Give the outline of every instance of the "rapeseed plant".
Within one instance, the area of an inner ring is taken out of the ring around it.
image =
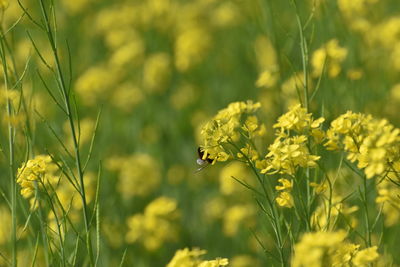
[[[400,81],[398,76],[400,47],[398,5],[393,1],[361,0],[304,1],[170,0],[65,1],[37,0],[37,2],[0,0],[0,109],[0,218],[0,266],[230,266],[234,267],[281,266],[398,266],[397,246],[400,210],[400,139],[398,111]],[[195,172],[196,151],[201,156],[197,161],[211,166]]]

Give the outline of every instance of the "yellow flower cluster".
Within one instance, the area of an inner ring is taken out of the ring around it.
[[[256,82],[256,87],[264,87],[269,88],[274,86],[278,80],[279,75],[279,71],[277,61],[277,54],[274,48],[272,43],[267,36],[261,35],[256,38],[254,44],[254,48],[260,74]]]
[[[324,69],[324,65],[329,77],[334,78],[340,74],[341,70],[341,66],[342,62],[346,59],[348,52],[346,48],[340,47],[337,39],[332,39],[325,44],[314,52],[311,59],[311,64],[313,68],[312,76],[316,77],[320,77]]]
[[[319,128],[324,119],[320,118],[316,120],[313,120],[311,114],[306,112],[306,109],[301,107],[299,104],[291,107],[287,113],[278,118],[278,122],[273,126],[278,129],[276,132],[277,137],[268,149],[269,151],[264,160],[257,162],[257,167],[261,169],[261,173],[274,174],[276,173],[294,175],[298,167],[316,167],[316,161],[321,157],[310,154],[307,144],[308,140],[307,136],[311,134],[318,143],[323,137],[323,133]],[[295,133],[300,135],[292,135]]]
[[[290,135],[290,131],[294,131],[295,133],[313,136],[316,142],[319,143],[321,142],[324,136],[323,132],[320,128],[321,124],[326,120],[321,117],[321,118],[314,120],[311,113],[307,113],[307,110],[299,104],[290,107],[288,112],[278,118],[278,122],[272,127],[279,128],[275,135],[284,137]]]
[[[127,219],[128,231],[126,235],[126,241],[129,243],[133,243],[138,242],[142,243],[145,248],[150,251],[154,251],[160,248],[165,242],[176,241],[178,238],[178,224],[177,220],[181,216],[177,206],[177,202],[173,199],[166,197],[159,197],[148,204],[143,214],[135,214]]]
[[[293,176],[299,166],[305,168],[310,167],[312,168],[317,166],[316,162],[320,157],[315,155],[311,155],[307,147],[307,136],[301,135],[297,136],[286,138],[279,137],[275,139],[274,143],[270,145],[268,149],[269,153],[265,156],[266,159],[258,162],[257,167],[261,169],[261,173],[272,174],[278,173],[281,174],[287,174]]]
[[[289,180],[284,178],[281,178],[277,181],[282,184],[277,186],[274,188],[278,191],[280,191],[279,195],[276,199],[277,204],[282,207],[286,207],[289,208],[293,207],[294,203],[292,195],[290,193],[293,187],[293,180]]]
[[[136,154],[126,157],[118,157],[110,158],[107,163],[107,167],[111,170],[118,171],[118,179],[117,190],[121,193],[123,198],[128,199],[135,196],[146,196],[153,192],[157,189],[161,181],[161,175],[157,161],[147,154]]]
[[[175,255],[167,265],[166,267],[214,267],[227,266],[229,262],[227,258],[218,258],[214,260],[202,260],[200,257],[207,253],[206,251],[201,249],[195,248],[191,250],[186,248],[176,251]]]
[[[35,189],[39,189],[49,183],[53,184],[57,182],[56,175],[58,169],[57,165],[53,163],[51,157],[47,155],[37,155],[34,159],[30,159],[19,168],[17,174],[17,182],[21,187],[21,195],[25,198],[29,198],[35,193]]]
[[[352,162],[358,161],[358,167],[364,169],[367,179],[377,175],[381,175],[392,168],[394,164],[399,161],[400,155],[400,130],[396,128],[386,120],[378,120],[366,115],[349,111],[331,122],[331,126],[327,132],[327,139],[326,148],[332,150],[343,150],[348,153],[347,158]]]
[[[229,159],[231,152],[227,150],[226,146],[238,140],[241,135],[241,130],[246,132],[250,136],[262,135],[265,131],[265,128],[259,125],[257,119],[251,115],[259,109],[261,105],[260,103],[253,103],[251,100],[246,102],[236,102],[229,104],[227,108],[220,110],[216,116],[210,121],[205,124],[201,130],[201,134],[203,141],[201,148],[203,153],[203,161],[207,158],[213,159],[213,163],[217,161],[225,161]]]
[[[346,241],[347,233],[343,231],[339,231],[335,232],[316,232],[304,234],[299,243],[296,244],[294,250],[294,256],[292,260],[292,267],[311,267],[334,266],[357,266],[362,267],[367,266],[377,260],[379,256],[376,245],[359,251],[360,245],[353,244]]]

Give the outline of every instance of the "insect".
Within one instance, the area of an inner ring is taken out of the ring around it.
[[[197,150],[198,154],[197,164],[202,166],[195,171],[198,172],[202,170],[206,167],[213,162],[213,159],[208,156],[210,155],[207,155],[205,159],[203,159],[204,155],[204,150],[203,152],[200,146]]]

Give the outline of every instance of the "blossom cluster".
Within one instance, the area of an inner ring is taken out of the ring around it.
[[[311,114],[307,113],[306,109],[298,105],[296,105],[291,107],[287,113],[279,117],[277,122],[273,127],[277,129],[275,134],[277,136],[273,143],[268,148],[269,151],[263,160],[257,162],[257,166],[261,169],[261,173],[273,174],[278,173],[282,174],[295,175],[297,168],[316,167],[316,161],[321,157],[316,155],[311,155],[308,144],[308,136],[314,137],[316,143],[320,142],[324,135],[322,130],[320,130],[321,123],[325,120],[321,118],[314,120]]]
[[[18,169],[17,178],[17,182],[21,187],[20,194],[25,198],[31,198],[35,194],[35,190],[38,190],[47,184],[55,184],[57,181],[57,176],[58,166],[54,163],[49,155],[39,155],[32,159],[29,160],[25,163]]]
[[[229,262],[227,258],[218,258],[214,260],[202,260],[201,257],[208,252],[197,248],[191,249],[185,248],[180,250],[176,251],[175,255],[167,265],[167,267],[214,267],[227,266]]]
[[[238,141],[243,134],[246,133],[251,136],[263,135],[265,131],[264,127],[258,124],[257,119],[251,115],[261,107],[260,103],[253,103],[252,101],[245,102],[237,102],[229,104],[227,108],[220,110],[210,121],[205,124],[201,130],[201,135],[203,139],[203,144],[200,146],[203,153],[203,160],[208,158],[212,159],[214,164],[217,161],[226,161],[231,157],[232,153],[227,147],[231,144]]]
[[[304,234],[299,243],[296,244],[294,250],[294,256],[292,260],[292,266],[295,267],[307,266],[311,267],[328,266],[357,266],[362,267],[375,262],[379,256],[376,246],[363,249],[360,249],[360,245],[354,244],[346,241],[347,233],[343,231],[338,231],[336,232],[316,232]]]
[[[128,231],[126,235],[126,241],[129,243],[133,243],[138,242],[142,243],[145,248],[150,251],[154,251],[161,247],[166,242],[176,241],[178,237],[178,220],[180,216],[180,212],[178,208],[176,200],[166,197],[159,197],[147,205],[143,214],[135,214],[127,219]]]
[[[369,115],[362,114],[349,111],[342,115],[332,122],[330,127],[327,132],[327,141],[324,145],[330,150],[342,150],[346,152],[348,160],[352,162],[357,162],[359,168],[363,169],[367,178],[382,175],[389,171],[397,171],[394,166],[397,166],[400,159],[400,129],[397,129],[386,120],[378,120]]]

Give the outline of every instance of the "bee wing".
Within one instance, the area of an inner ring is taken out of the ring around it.
[[[195,173],[199,172],[208,166],[210,164],[207,161],[203,160],[200,158],[198,158],[196,162],[197,162],[198,165],[200,165],[200,169],[199,167],[195,172]]]

